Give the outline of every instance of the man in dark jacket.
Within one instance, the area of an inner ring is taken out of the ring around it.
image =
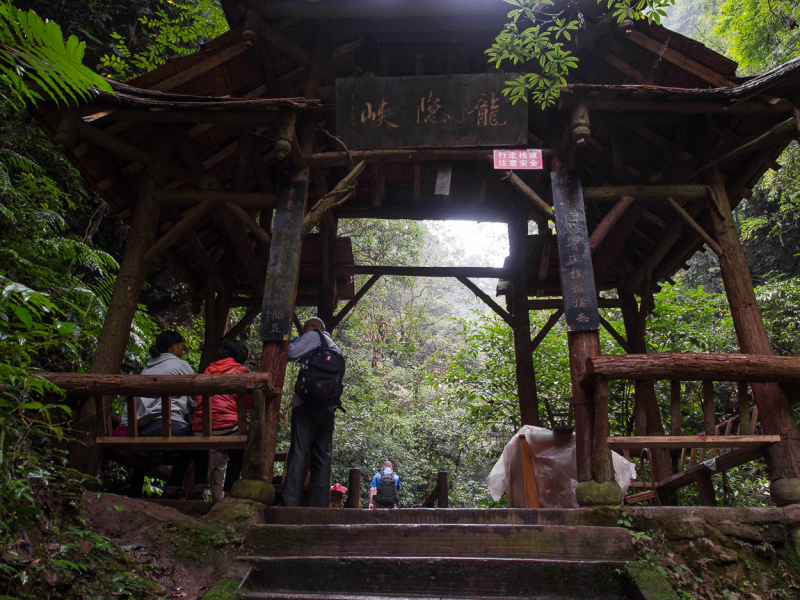
[[[311,451],[310,476],[307,506],[328,508],[330,500],[330,486],[335,408],[310,404],[294,393],[292,405],[291,426],[291,442],[282,489],[283,505],[287,507],[295,507],[300,505],[304,478],[307,452]],[[342,355],[341,349],[333,342],[322,320],[316,317],[310,319],[305,323],[303,335],[291,341],[289,345],[289,360],[297,360],[304,366],[313,351],[321,346],[319,331],[324,336],[329,348]]]

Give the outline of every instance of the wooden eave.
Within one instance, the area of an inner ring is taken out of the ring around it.
[[[224,188],[230,185],[243,123],[255,127],[256,150],[273,185],[286,167],[271,157],[276,117],[286,111],[313,113],[316,124],[314,157],[329,157],[343,149],[327,134],[336,135],[333,84],[338,77],[432,75],[486,72],[485,50],[505,19],[503,6],[478,2],[456,3],[465,8],[447,14],[455,2],[436,0],[425,9],[442,15],[355,15],[359,2],[273,3],[260,4],[262,29],[256,43],[249,46],[242,37],[245,12],[235,1],[222,1],[234,29],[206,44],[199,52],[173,61],[125,85],[115,84],[117,96],[100,95],[94,102],[79,109],[82,121],[144,151],[149,149],[157,129],[176,115],[208,174],[216,175]],[[791,117],[794,99],[800,94],[800,62],[793,61],[759,77],[735,78],[736,64],[690,39],[654,24],[637,23],[630,38],[617,28],[612,18],[596,12],[586,12],[587,29],[578,34],[575,49],[581,63],[560,105],[543,111],[532,104],[529,109],[529,145],[546,149],[546,171],[518,173],[524,184],[547,201],[550,159],[562,152],[572,106],[580,99],[589,105],[592,135],[587,146],[570,151],[586,187],[700,183],[698,176],[686,179],[700,167],[696,132],[704,130],[711,158]],[[355,196],[333,212],[340,218],[509,220],[527,200],[483,159],[481,149],[475,149],[468,160],[455,160],[450,197],[432,194],[439,161],[423,158],[386,160],[377,153],[358,155],[373,167],[359,179]],[[231,254],[226,234],[210,213],[192,228],[197,244],[176,243],[166,261],[200,281],[208,277],[208,257],[221,276],[232,278],[230,290],[238,296],[260,296]],[[130,222],[143,165],[118,154],[109,154],[81,142],[67,155],[123,221]],[[609,290],[651,257],[664,232],[677,217],[666,202],[651,202],[624,234],[625,242],[597,287]],[[558,295],[560,287],[557,252],[553,241],[532,243],[528,277],[531,295]],[[791,139],[780,139],[758,165],[749,157],[734,156],[718,165],[727,181],[748,175],[730,199],[736,205],[767,168],[777,168],[775,160]],[[686,229],[652,267],[659,281],[669,277],[703,244],[698,236]],[[328,166],[311,169],[324,175],[311,187],[310,204],[340,181],[349,168],[344,153]],[[33,112],[48,136],[53,140],[63,115],[52,105]],[[586,203],[590,232],[614,206],[612,201]],[[168,232],[181,212],[162,211],[160,234]],[[198,182],[173,176],[169,189],[192,189]],[[266,193],[263,178],[251,173],[246,189]],[[376,201],[374,177],[382,177],[383,192]],[[265,269],[265,255],[252,237],[252,245]],[[530,216],[545,228],[545,220],[532,206]],[[696,218],[707,226],[707,207]],[[418,176],[420,195],[415,202],[413,191]],[[138,119],[135,123],[118,120],[129,115]],[[311,295],[301,292],[305,302],[311,302]],[[198,244],[207,258],[198,257]],[[247,236],[245,225],[235,225]]]

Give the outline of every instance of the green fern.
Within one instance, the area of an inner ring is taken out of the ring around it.
[[[97,88],[113,93],[109,84],[105,79],[82,64],[86,44],[71,35],[65,43],[60,27],[54,22],[42,20],[34,11],[19,11],[6,0],[0,0],[0,82],[8,88],[12,97],[8,99],[16,104],[33,103],[43,99],[42,93],[57,103],[67,105],[89,99]]]

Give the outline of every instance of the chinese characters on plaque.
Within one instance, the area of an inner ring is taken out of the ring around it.
[[[534,170],[543,168],[542,153],[541,149],[494,149],[493,156],[494,169],[514,170],[523,169],[532,169]]]
[[[291,332],[295,289],[300,256],[301,233],[307,182],[303,181],[295,181],[282,184],[278,194],[262,309],[260,337],[261,341],[280,341],[289,338]]]
[[[527,144],[528,103],[518,102],[515,106],[502,93],[508,76],[501,74],[476,74],[409,77],[342,79],[336,80],[336,102],[337,134],[350,149],[365,149],[482,146],[517,146]]]
[[[553,195],[564,307],[568,331],[590,331],[599,329],[599,317],[596,291],[584,207],[580,177],[577,171],[550,172]]]

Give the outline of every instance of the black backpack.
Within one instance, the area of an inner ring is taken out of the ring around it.
[[[295,387],[295,392],[302,400],[318,406],[336,406],[341,408],[340,400],[343,390],[343,380],[345,369],[345,361],[343,356],[331,348],[322,332],[317,331],[320,337],[321,346],[314,349],[300,369]]]
[[[387,506],[397,504],[399,499],[396,486],[393,472],[387,473],[383,473],[379,482],[374,500],[379,504]]]

